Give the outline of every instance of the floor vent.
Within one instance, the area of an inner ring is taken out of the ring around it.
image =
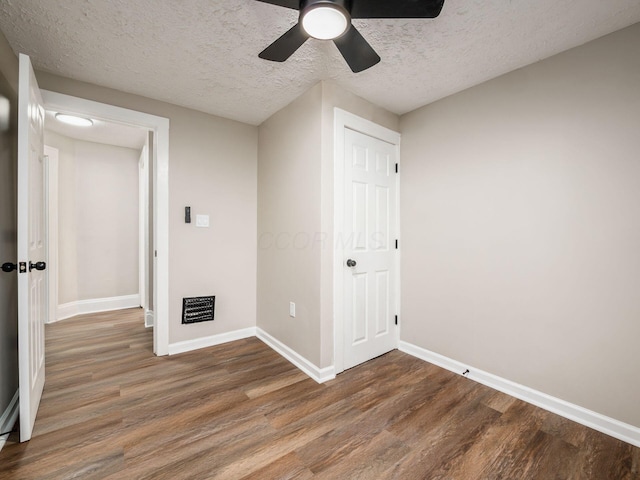
[[[197,297],[183,298],[182,319],[182,324],[188,324],[214,320],[215,296],[209,296],[205,297]]]

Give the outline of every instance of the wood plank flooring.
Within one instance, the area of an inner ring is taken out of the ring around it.
[[[320,386],[255,338],[170,357],[153,357],[151,331],[144,328],[141,309],[81,316],[46,327],[46,385],[32,440],[20,445],[14,432],[0,454],[0,479],[231,479],[235,480],[306,479],[574,479],[615,480],[640,479],[640,449],[557,416],[402,353],[395,351],[348,371]]]

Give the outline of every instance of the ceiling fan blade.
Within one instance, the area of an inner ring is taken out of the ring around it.
[[[345,34],[333,40],[342,55],[353,72],[357,73],[372,67],[380,61],[380,57],[352,24]]]
[[[288,8],[299,10],[300,2],[299,0],[257,0],[257,1],[283,7]]]
[[[260,58],[273,61],[282,62],[286,61],[299,47],[303,45],[308,38],[308,34],[303,30],[302,25],[298,23],[259,54]]]
[[[352,18],[436,18],[440,14],[445,0],[396,0],[392,1],[386,0],[352,0],[351,15]]]

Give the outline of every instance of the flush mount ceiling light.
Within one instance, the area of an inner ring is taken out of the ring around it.
[[[329,4],[319,4],[302,11],[301,20],[303,28],[309,36],[317,39],[324,40],[334,39],[342,35],[347,29],[350,23],[347,17],[348,13],[340,9],[337,5]]]
[[[361,72],[379,63],[381,58],[351,23],[351,19],[412,19],[435,18],[440,14],[445,0],[257,0],[262,2],[299,11],[299,21],[279,38],[260,53],[259,58],[277,62],[284,62],[311,37],[322,40],[332,40],[353,72]]]
[[[93,125],[93,121],[91,119],[74,115],[60,113],[56,113],[55,116],[56,119],[64,123],[76,126],[88,127]]]

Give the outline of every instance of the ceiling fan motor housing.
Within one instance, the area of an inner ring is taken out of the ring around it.
[[[322,7],[328,7],[333,8],[339,11],[344,14],[349,23],[351,19],[350,13],[351,1],[349,0],[300,0],[300,19],[302,19],[306,13],[315,8]]]

